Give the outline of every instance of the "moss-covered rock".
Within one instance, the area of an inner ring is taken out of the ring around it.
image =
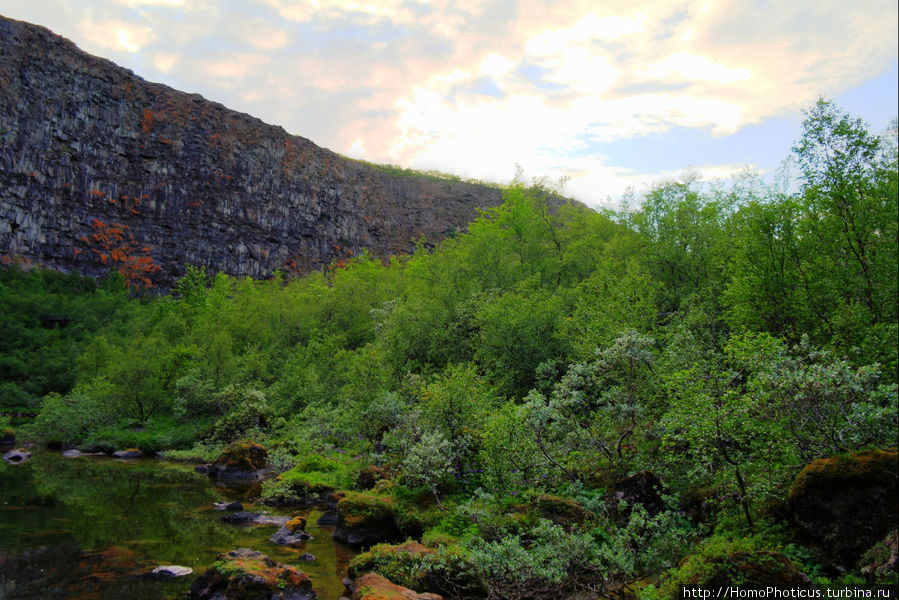
[[[536,497],[536,509],[540,516],[548,519],[554,523],[568,529],[576,525],[582,524],[594,517],[594,515],[572,499],[554,495],[546,494],[542,494]]]
[[[348,492],[338,503],[338,522],[333,537],[337,540],[350,545],[360,547],[370,546],[377,543],[399,541],[402,537],[396,518],[397,509],[394,500],[390,497],[358,492]]]
[[[258,479],[260,475],[259,471],[265,468],[267,461],[267,451],[263,446],[250,440],[239,440],[229,445],[215,461],[208,472],[209,475],[218,476],[219,479]]]
[[[814,547],[825,557],[836,565],[851,567],[857,562],[864,552],[894,529],[899,516],[899,456],[895,450],[874,450],[854,453],[817,460],[804,467],[791,487],[787,503],[788,516],[800,531],[805,542]]]
[[[225,448],[221,455],[217,458],[214,464],[218,466],[226,467],[246,471],[256,471],[265,467],[267,462],[267,451],[263,446],[250,440],[245,439],[234,442]]]
[[[353,558],[350,563],[348,573],[351,578],[356,579],[361,575],[370,572],[376,572],[399,584],[417,589],[423,589],[424,585],[429,558],[437,553],[434,549],[428,548],[416,541],[407,541],[401,544],[394,545],[388,544],[378,544]]]
[[[360,471],[357,478],[357,486],[363,490],[371,490],[378,482],[387,479],[387,474],[386,470],[380,467],[371,465],[363,468]]]
[[[262,553],[245,548],[218,555],[216,562],[193,582],[189,596],[193,600],[313,600],[317,597],[308,576],[292,567],[278,563]]]
[[[300,516],[296,516],[288,521],[285,526],[291,533],[296,533],[305,529],[307,522],[306,518]]]
[[[442,596],[431,593],[419,593],[405,587],[394,584],[387,579],[375,573],[369,573],[356,580],[352,600],[443,600]]]

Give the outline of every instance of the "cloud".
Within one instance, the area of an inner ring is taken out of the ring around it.
[[[85,24],[82,30],[87,40],[98,47],[116,51],[123,51],[134,54],[138,52],[146,45],[157,37],[152,29],[146,26],[136,25],[122,21],[102,21],[104,22],[89,23]]]
[[[221,0],[41,0],[4,0],[4,14],[50,26],[91,52],[105,55],[145,77],[204,95],[336,150],[369,160],[450,171],[466,176],[508,180],[516,162],[538,175],[572,174],[571,190],[588,202],[658,173],[625,169],[597,150],[597,145],[621,139],[645,140],[647,154],[654,152],[652,137],[692,129],[724,138],[752,124],[795,113],[821,95],[837,95],[885,71],[897,57],[897,6],[892,0],[800,0],[767,4],[752,0],[709,0],[699,4],[676,0],[571,0],[561,3],[544,0],[248,0],[238,3]]]

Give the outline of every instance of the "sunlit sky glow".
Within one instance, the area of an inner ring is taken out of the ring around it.
[[[88,51],[125,66],[146,79],[205,96],[349,156],[501,182],[510,180],[519,164],[529,177],[570,178],[566,193],[596,207],[633,186],[639,193],[654,182],[678,177],[687,167],[707,178],[724,177],[748,167],[767,173],[777,168],[800,131],[801,111],[824,94],[881,131],[897,111],[899,13],[895,0],[758,0],[561,2],[529,0],[361,0],[352,2],[273,0],[0,0],[0,15],[44,25]]]

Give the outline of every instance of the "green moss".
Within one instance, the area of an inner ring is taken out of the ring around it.
[[[351,527],[356,527],[379,524],[386,522],[395,522],[397,511],[397,506],[394,500],[390,497],[360,492],[347,492],[345,496],[339,501],[338,508],[346,524]]]

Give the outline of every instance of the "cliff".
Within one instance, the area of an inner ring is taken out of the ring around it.
[[[433,242],[473,221],[478,209],[500,204],[500,191],[489,187],[417,176],[396,176],[372,166],[347,159],[279,128],[200,97],[147,81],[110,62],[81,52],[73,43],[41,27],[0,17],[0,260],[25,260],[62,270],[98,276],[116,266],[133,282],[169,287],[188,262],[238,276],[265,277],[277,268],[302,273],[358,253],[364,248],[379,257],[408,252],[421,235]]]

